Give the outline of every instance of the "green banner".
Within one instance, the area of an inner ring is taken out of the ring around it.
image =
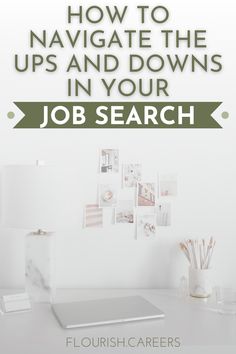
[[[212,113],[220,106],[221,102],[15,102],[15,105],[23,112],[24,116],[16,125],[14,128],[39,128],[43,129],[50,128],[110,128],[163,128],[167,129],[180,128],[222,128],[212,117]]]

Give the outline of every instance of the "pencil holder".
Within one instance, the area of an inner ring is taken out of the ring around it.
[[[189,268],[189,292],[191,296],[201,298],[206,298],[210,296],[212,292],[211,275],[211,269],[198,269],[190,267]]]

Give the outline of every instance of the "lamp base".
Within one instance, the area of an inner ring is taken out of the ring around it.
[[[25,254],[25,286],[28,293],[33,302],[44,302],[51,303],[53,294],[52,277],[52,262],[53,240],[53,233],[41,232],[42,233],[35,232],[26,235]]]

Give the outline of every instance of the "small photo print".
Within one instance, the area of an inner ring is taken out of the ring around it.
[[[137,182],[141,181],[141,164],[124,164],[123,167],[123,187],[131,188],[137,186]]]
[[[119,223],[126,224],[133,224],[134,222],[134,211],[133,202],[130,200],[122,200],[124,201],[119,201],[117,206],[115,210],[115,220],[116,224],[121,224]]]
[[[172,196],[176,196],[177,194],[177,176],[173,174],[170,174],[166,175],[161,175],[159,181],[160,195],[161,197]]]
[[[147,214],[145,215],[137,215],[137,238],[140,239],[144,239],[142,238],[149,239],[154,238],[156,235],[156,215],[154,214]]]
[[[157,226],[170,226],[171,224],[171,204],[169,203],[159,203],[157,206],[156,210],[157,212]]]
[[[155,206],[156,195],[155,194],[155,183],[150,183],[138,182],[137,185],[137,206]]]
[[[84,217],[84,228],[99,227],[103,227],[103,209],[98,206],[100,205],[96,204],[87,204],[86,206],[85,204]]]
[[[119,150],[117,149],[101,149],[100,152],[100,173],[118,173],[119,171]]]
[[[113,185],[109,184],[101,184],[99,187],[99,207],[112,207],[116,206],[117,202],[117,191],[115,187]]]

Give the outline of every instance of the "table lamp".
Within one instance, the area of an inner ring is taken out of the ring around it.
[[[15,165],[5,166],[3,173],[3,222],[6,227],[32,231],[26,235],[25,254],[25,281],[26,290],[29,294],[32,300],[36,302],[50,302],[53,295],[53,279],[52,275],[53,269],[52,257],[53,249],[53,233],[49,231],[55,229],[62,215],[59,184],[58,183],[58,172],[55,167],[46,166],[42,161],[38,161],[35,165],[29,166]]]

